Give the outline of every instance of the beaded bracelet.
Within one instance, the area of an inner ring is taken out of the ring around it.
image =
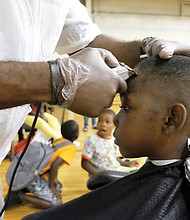
[[[57,60],[52,60],[54,61],[48,61],[50,68],[51,74],[52,94],[52,100],[50,104],[53,105],[59,104],[58,103],[58,98],[60,90],[60,71],[59,66]]]

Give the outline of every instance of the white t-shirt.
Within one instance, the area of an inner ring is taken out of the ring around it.
[[[55,51],[61,54],[71,53],[80,49],[88,45],[96,36],[100,34],[100,31],[96,24],[94,24],[88,15],[85,7],[77,0],[15,0],[5,0],[0,2],[0,61],[29,61],[33,62],[40,61],[45,61],[49,60]],[[2,161],[10,149],[10,144],[20,127],[23,123],[26,116],[30,111],[29,104],[4,110],[0,110],[0,162]]]
[[[119,150],[118,146],[114,144],[114,139],[112,135],[110,138],[105,138],[98,135],[98,133],[96,133],[91,135],[90,135],[85,143],[82,155],[83,158],[89,161],[92,165],[100,170],[119,170],[120,166],[120,164],[117,159],[117,156],[119,152]]]

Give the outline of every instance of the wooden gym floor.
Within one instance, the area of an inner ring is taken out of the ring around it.
[[[63,203],[73,199],[82,195],[90,191],[86,188],[86,183],[88,179],[88,174],[82,169],[80,165],[82,149],[83,149],[84,142],[89,135],[97,131],[91,128],[91,119],[89,119],[89,128],[88,132],[82,132],[83,124],[83,117],[79,115],[73,113],[65,109],[64,116],[64,121],[69,120],[67,119],[72,119],[76,120],[79,124],[80,128],[80,135],[77,141],[81,142],[80,143],[80,147],[77,148],[77,152],[73,162],[70,166],[63,166],[59,171],[59,178],[63,185],[62,196]],[[23,217],[29,214],[39,210],[31,204],[22,204],[9,209],[5,212],[5,220],[19,220]],[[10,159],[5,159],[2,163],[0,170],[0,178],[2,182],[3,188],[3,196],[5,196],[7,192],[8,188],[5,178],[6,170],[10,163]],[[61,124],[63,118],[63,109],[56,106],[55,110],[52,114],[57,117]],[[119,110],[119,99],[120,98],[116,97],[113,105],[111,108],[117,113]],[[141,165],[145,162],[145,158],[138,158]],[[15,141],[17,141],[17,137],[15,137]]]

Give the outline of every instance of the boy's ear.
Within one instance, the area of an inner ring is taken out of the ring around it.
[[[170,134],[178,130],[182,129],[185,123],[187,114],[187,111],[184,105],[179,103],[178,103],[171,107],[171,108],[167,118],[166,119],[164,126],[164,131],[166,134]]]

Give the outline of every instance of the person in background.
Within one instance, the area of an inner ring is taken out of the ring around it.
[[[24,138],[24,136],[23,129],[27,129],[30,130],[30,126],[29,128],[26,124],[23,124],[19,130],[18,133],[18,142],[22,141]],[[41,103],[39,114],[39,118],[40,117],[46,121],[47,121],[46,117],[44,116],[44,112],[46,112],[46,103]],[[31,113],[30,111],[29,115],[33,115],[35,116],[37,108],[37,103],[35,104],[31,104]]]
[[[90,175],[97,173],[104,170],[110,170],[128,172],[132,171],[137,169],[138,165],[138,161],[134,160],[131,161],[127,160],[127,161],[122,159],[118,156],[119,154],[119,150],[118,146],[114,144],[114,142],[113,131],[115,127],[113,123],[114,117],[115,117],[115,113],[113,110],[109,109],[104,109],[100,114],[98,118],[97,125],[97,133],[90,135],[85,143],[82,155],[81,165],[83,169],[87,171]]]
[[[88,131],[88,125],[89,127],[88,121],[89,123],[89,118],[86,116],[84,116],[84,124],[83,131],[86,132]],[[97,129],[96,122],[96,118],[93,117],[91,118],[92,122],[92,127],[93,129]]]
[[[12,191],[10,195],[10,199],[8,204],[8,208],[16,205],[24,203],[22,202],[34,204],[37,208],[46,209],[56,205],[61,204],[62,200],[62,194],[61,196],[62,188],[62,183],[58,179],[58,172],[59,168],[66,164],[67,165],[71,165],[72,162],[76,153],[76,146],[72,143],[79,137],[79,126],[77,122],[73,120],[69,120],[62,123],[61,127],[61,131],[62,137],[53,142],[53,147],[63,144],[63,146],[59,148],[54,151],[51,158],[49,162],[40,172],[39,177],[30,182],[25,188],[18,191]],[[6,197],[5,200],[6,202]]]

